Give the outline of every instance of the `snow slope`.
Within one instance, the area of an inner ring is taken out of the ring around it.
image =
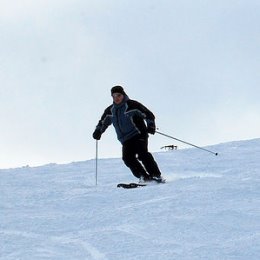
[[[95,186],[95,160],[61,165],[52,164],[33,168],[27,167],[15,169],[0,170],[0,260],[22,259],[50,259],[96,259],[123,260],[144,259],[148,260],[197,259],[240,259],[255,260],[260,259],[260,205],[259,201],[260,189],[259,181],[260,171],[260,139],[246,141],[230,142],[206,148],[219,152],[219,157],[196,149],[188,149],[154,154],[168,182],[164,184],[129,190],[115,188],[118,182],[130,182],[135,180],[120,159],[103,159],[99,161],[98,186]]]

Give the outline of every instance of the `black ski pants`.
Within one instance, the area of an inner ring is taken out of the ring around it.
[[[150,176],[153,177],[157,177],[161,176],[161,173],[156,162],[153,157],[152,154],[148,152],[148,138],[139,138],[135,137],[131,139],[126,141],[123,145],[122,150],[122,158],[126,166],[129,167],[135,177],[139,178],[142,176],[146,178]]]

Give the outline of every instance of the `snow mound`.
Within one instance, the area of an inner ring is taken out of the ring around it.
[[[245,259],[256,260],[260,259],[260,207],[259,200],[260,194],[259,177],[260,139],[224,143],[206,148],[219,152],[218,157],[196,149],[189,149],[157,153],[154,155],[168,183],[164,184],[129,190],[115,188],[118,182],[134,182],[134,178],[120,159],[103,159],[99,161],[98,186],[95,186],[95,160],[62,165],[52,164],[33,168],[27,167],[14,169],[0,170],[0,259],[6,260],[17,259],[89,259],[129,260],[138,259],[170,259]]]

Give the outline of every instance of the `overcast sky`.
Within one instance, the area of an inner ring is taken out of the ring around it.
[[[130,98],[140,101],[156,114],[156,122],[161,131],[173,136],[202,146],[235,140],[256,138],[260,137],[260,51],[260,0],[254,0],[159,0],[12,0],[0,0],[0,164],[0,168],[16,167],[27,165],[33,166],[49,163],[64,163],[95,158],[95,142],[92,138],[92,133],[103,111],[112,102],[110,91],[112,86],[121,84]],[[99,157],[121,157],[121,147],[111,126],[103,136],[99,144]],[[150,137],[150,151],[159,151],[163,145],[175,144],[182,148],[182,144],[158,135]]]

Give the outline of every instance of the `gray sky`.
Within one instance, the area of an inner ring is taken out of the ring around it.
[[[130,97],[141,102],[155,113],[157,125],[161,131],[197,145],[206,145],[229,141],[260,137],[260,92],[259,88],[260,84],[260,2],[256,0],[218,0],[214,1],[170,0],[51,0],[0,0],[0,114],[1,118],[0,137],[0,168],[13,167],[27,165],[34,166],[53,162],[60,163],[90,159],[95,157],[95,142],[92,138],[92,133],[104,109],[111,104],[110,90],[113,85],[121,84]],[[103,136],[99,144],[99,157],[117,157],[121,155],[121,147],[111,126]],[[162,145],[172,144],[183,145],[156,134],[150,138],[150,151],[158,151]]]

